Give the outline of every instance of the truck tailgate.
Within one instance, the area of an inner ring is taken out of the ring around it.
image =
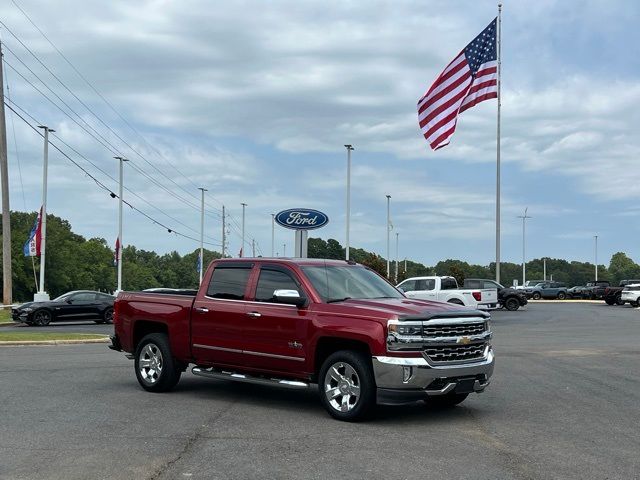
[[[497,289],[482,289],[481,292],[481,300],[478,304],[494,304],[498,302],[498,298]]]

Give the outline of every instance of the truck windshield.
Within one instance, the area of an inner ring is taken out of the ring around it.
[[[361,266],[342,266],[305,266],[301,268],[311,282],[314,288],[325,302],[332,302],[350,299],[400,298],[404,298],[401,293],[375,273]]]

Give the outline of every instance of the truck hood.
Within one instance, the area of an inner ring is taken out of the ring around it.
[[[455,316],[457,312],[462,316],[469,316],[490,317],[487,313],[468,307],[447,303],[424,300],[417,300],[405,298],[385,298],[383,299],[350,299],[339,303],[327,304],[326,306],[334,307],[342,314],[346,316],[352,315],[365,316],[385,322],[390,319],[416,319],[420,318],[425,320],[435,316]]]

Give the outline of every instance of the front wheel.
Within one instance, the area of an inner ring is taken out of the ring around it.
[[[557,296],[557,299],[562,300],[564,300],[566,298],[566,294],[563,292],[559,292]]]
[[[532,296],[533,299],[535,300],[539,300],[541,298],[541,294],[538,292],[534,292]]]
[[[607,305],[612,306],[616,303],[616,300],[611,298],[605,298],[605,302]]]
[[[457,405],[462,402],[468,397],[468,393],[460,394],[453,392],[444,395],[432,396],[428,397],[425,401],[427,406],[441,409],[446,408],[451,408]]]
[[[323,363],[319,373],[319,387],[322,404],[330,415],[338,420],[349,421],[357,421],[365,418],[375,403],[376,387],[370,360],[363,353],[346,350],[333,353]]]
[[[39,310],[34,313],[33,318],[32,324],[36,326],[45,326],[49,324],[52,320],[52,316],[50,312],[46,310]]]
[[[514,311],[518,310],[520,306],[520,302],[517,298],[511,297],[506,300],[504,305],[506,309],[510,311]]]
[[[102,318],[102,322],[108,324],[114,323],[113,322],[114,312],[114,308],[108,307],[104,312]]]
[[[620,306],[624,305],[625,301],[623,300],[622,299],[620,295],[619,294],[616,298],[615,303],[619,306]]]
[[[164,392],[172,390],[180,379],[181,370],[171,353],[169,342],[167,335],[159,333],[154,333],[145,336],[140,342],[136,350],[135,359],[135,370],[137,378],[141,386],[146,390],[152,392]]]

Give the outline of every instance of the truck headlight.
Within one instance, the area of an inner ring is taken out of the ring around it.
[[[422,335],[422,326],[412,325],[390,324],[389,327],[389,333],[394,333],[398,335],[405,336],[413,336]]]

